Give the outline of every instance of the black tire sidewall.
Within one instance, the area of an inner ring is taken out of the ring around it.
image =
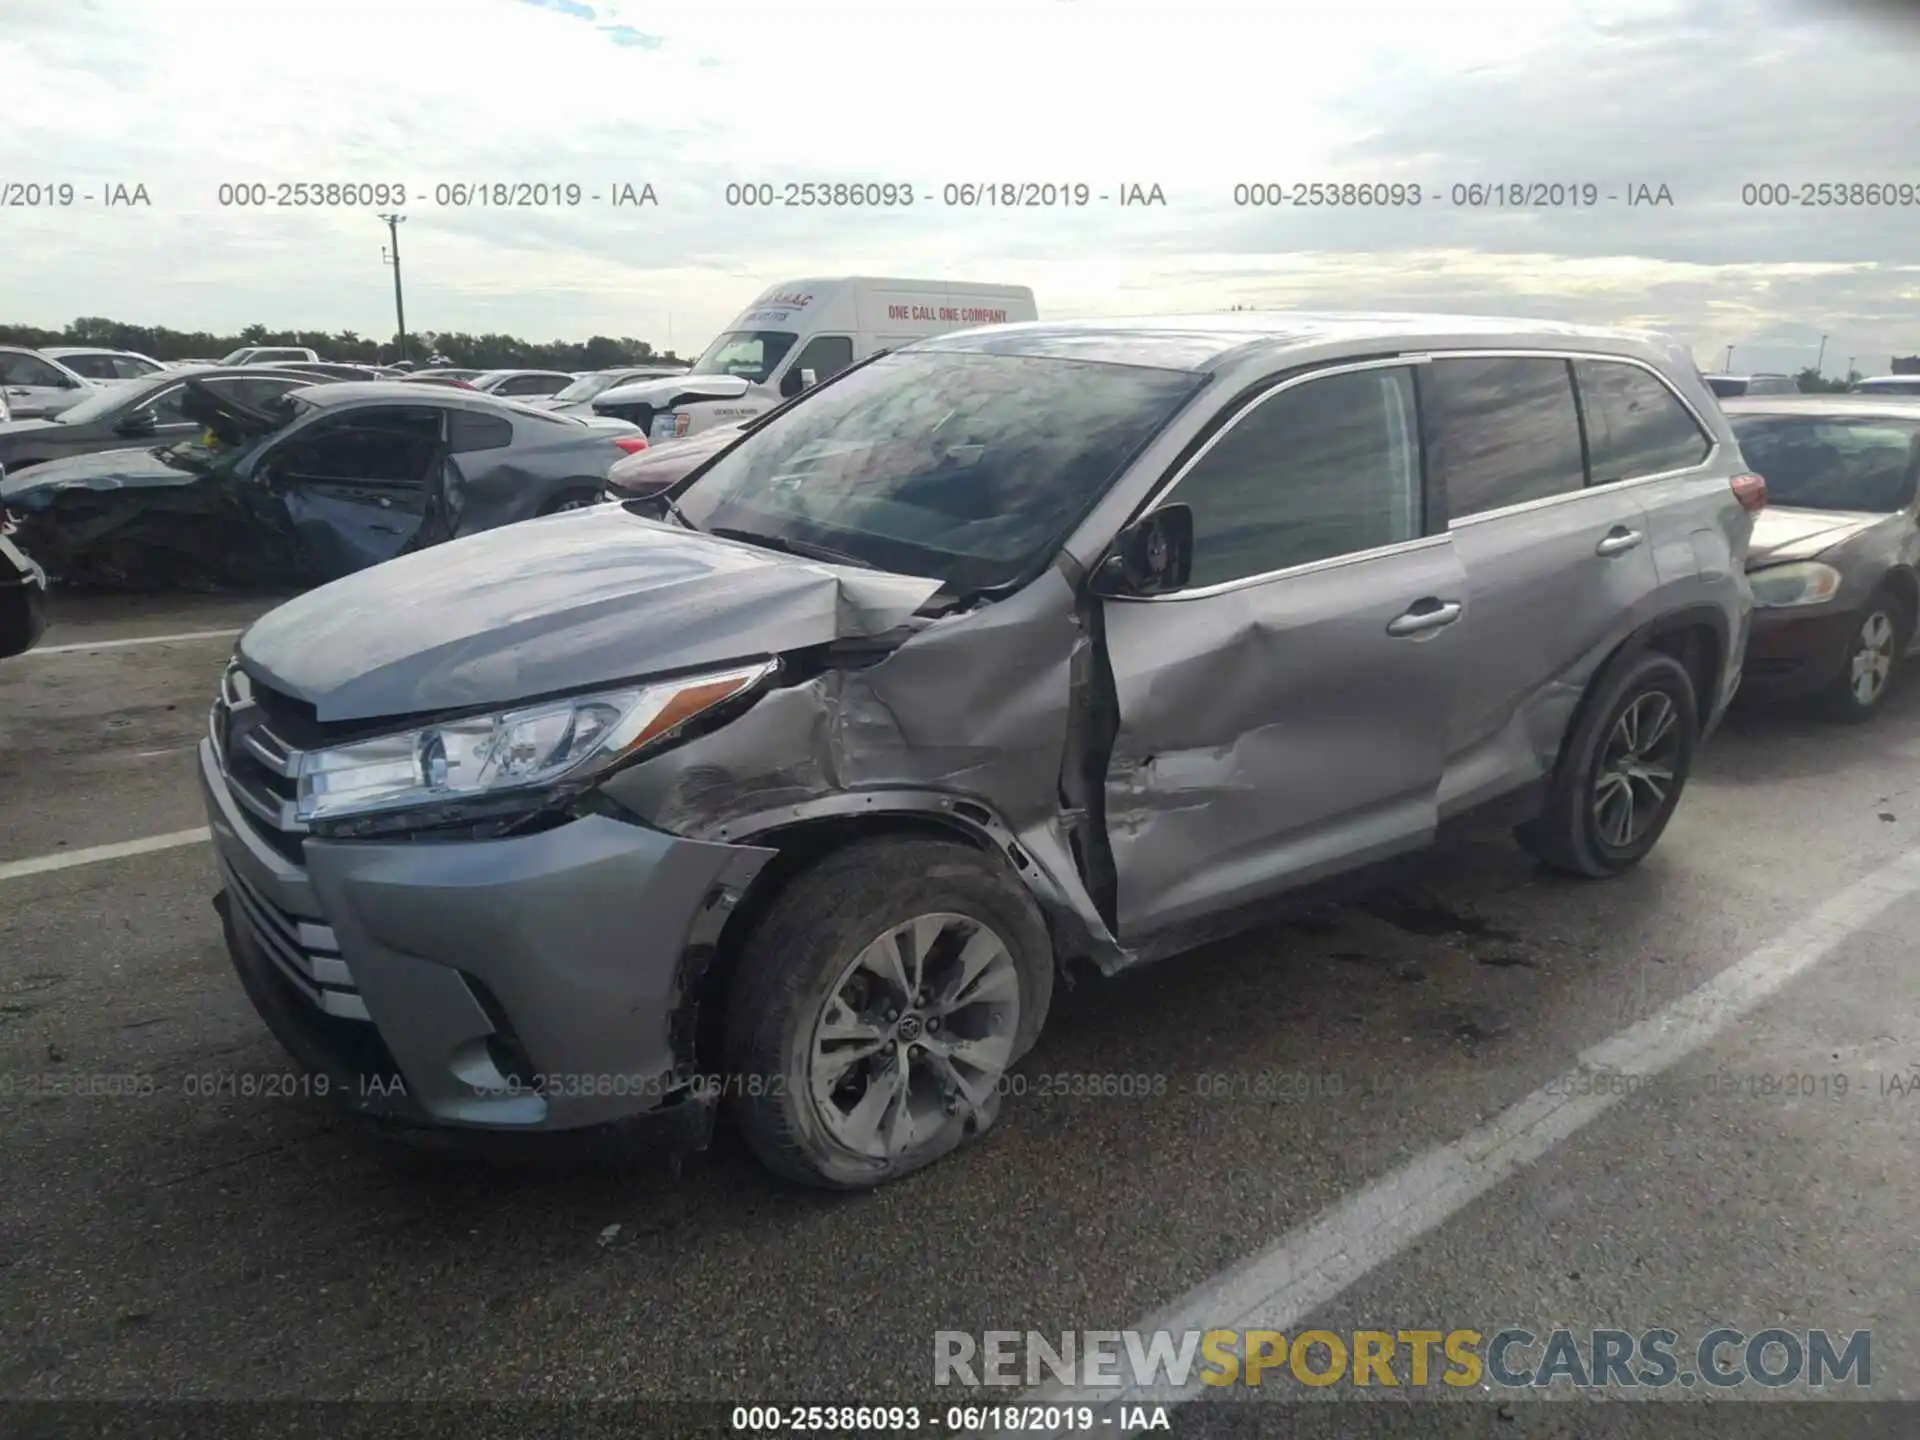
[[[1020,1015],[1011,1065],[1030,1049],[1044,1022],[1052,991],[1053,955],[1045,924],[1024,888],[989,857],[961,844],[913,839],[857,843],[792,877],[746,941],[727,1003],[726,1050],[731,1115],[756,1156],[773,1171],[804,1183],[839,1189],[864,1188],[898,1178],[934,1162],[991,1128],[1000,1108],[1000,1095],[991,1096],[970,1128],[964,1117],[955,1117],[932,1142],[893,1162],[879,1162],[847,1150],[832,1136],[814,1108],[806,1075],[815,1024],[845,966],[873,939],[916,915],[946,911],[966,915],[990,927],[1008,947],[1021,983]]]
[[[1662,651],[1643,651],[1628,661],[1608,683],[1585,720],[1559,786],[1563,793],[1556,797],[1559,818],[1580,868],[1593,875],[1617,873],[1636,864],[1655,847],[1676,809],[1688,779],[1699,732],[1698,703],[1692,679],[1683,665]],[[1615,849],[1600,839],[1592,798],[1596,772],[1608,738],[1622,713],[1641,697],[1655,689],[1668,696],[1679,708],[1684,729],[1672,791],[1657,821],[1640,840],[1626,850]]]

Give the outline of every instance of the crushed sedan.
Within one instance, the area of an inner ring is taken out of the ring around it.
[[[473,392],[387,382],[310,385],[258,406],[189,378],[181,404],[200,432],[171,444],[53,460],[0,482],[0,504],[21,546],[61,582],[125,589],[285,589],[321,583],[460,535],[600,502],[611,465],[647,444],[633,426],[605,421],[584,422]]]

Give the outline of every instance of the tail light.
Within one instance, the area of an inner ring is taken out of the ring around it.
[[[648,442],[645,437],[638,435],[614,437],[613,443],[629,456],[648,449]]]
[[[1729,484],[1741,507],[1750,514],[1758,513],[1765,507],[1767,500],[1767,487],[1763,476],[1757,473],[1748,472],[1733,476]]]

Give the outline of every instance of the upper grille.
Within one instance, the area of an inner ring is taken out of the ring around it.
[[[270,714],[244,672],[235,663],[222,675],[219,694],[209,715],[209,732],[217,760],[231,794],[267,840],[292,858],[298,859],[300,839],[308,827],[297,818],[297,778],[302,752],[287,744],[270,724]]]

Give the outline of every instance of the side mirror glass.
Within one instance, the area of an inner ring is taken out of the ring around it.
[[[115,427],[117,433],[128,436],[145,436],[154,434],[158,425],[157,414],[151,409],[143,409],[128,413]]]
[[[1190,507],[1176,503],[1156,509],[1121,532],[1106,558],[1096,568],[1093,583],[1095,594],[1113,598],[1140,598],[1174,592],[1186,587],[1191,575],[1193,551],[1193,519]]]

